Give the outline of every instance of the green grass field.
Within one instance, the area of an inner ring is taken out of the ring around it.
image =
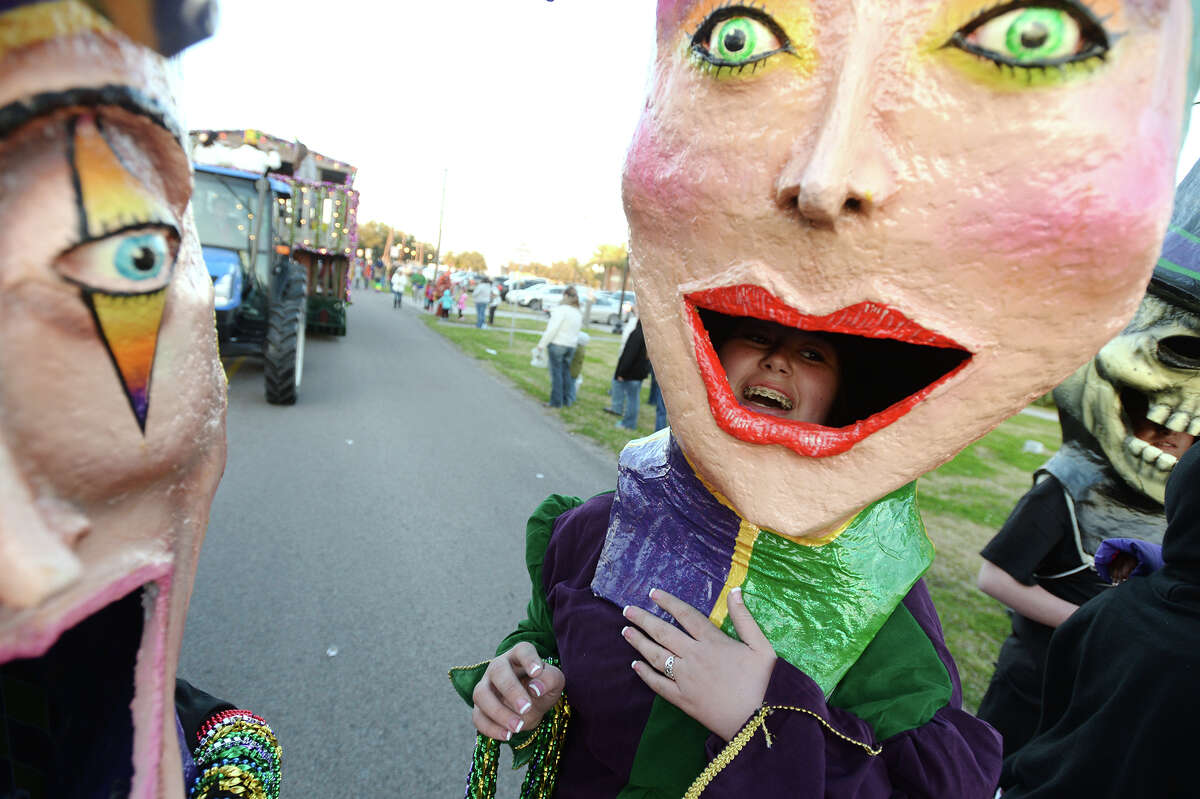
[[[1038,441],[1051,453],[1061,444],[1058,423],[1029,415],[1017,415],[918,482],[920,501],[929,535],[937,547],[937,557],[926,579],[940,614],[948,646],[957,661],[963,684],[965,706],[972,711],[977,707],[990,678],[996,653],[1010,626],[1001,604],[980,592],[974,584],[981,550],[1031,483],[1031,473],[1049,457],[1022,451],[1027,441]],[[615,428],[613,416],[603,413],[620,338],[593,325],[588,331],[592,338],[586,352],[582,383],[576,405],[558,411],[569,431],[588,437],[616,454],[630,439],[653,433],[654,407],[643,406],[637,433]],[[535,399],[548,399],[549,381],[545,369],[530,366],[530,351],[538,337],[530,333],[510,332],[507,319],[496,318],[500,327],[476,331],[472,318],[445,323],[426,315],[425,322],[473,357],[483,360]],[[518,330],[542,331],[545,322],[535,318],[518,320]],[[645,381],[641,400],[645,401],[650,381]]]

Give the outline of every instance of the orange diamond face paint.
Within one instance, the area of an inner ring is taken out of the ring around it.
[[[74,119],[73,162],[83,243],[59,263],[65,277],[80,286],[140,428],[144,431],[149,407],[150,383],[158,334],[166,298],[163,288],[170,279],[178,236],[167,207],[120,162],[92,116],[85,116]]]
[[[150,378],[154,360],[156,341],[165,301],[165,292],[161,290],[149,294],[125,296],[96,293],[84,293],[95,318],[109,352],[120,376],[131,406],[140,426],[144,431],[149,402]]]
[[[640,314],[675,436],[698,470],[749,522],[790,535],[819,535],[876,499],[933,469],[1071,373],[1121,328],[1138,304],[1159,250],[1171,204],[1192,30],[1189,2],[921,0],[659,0],[657,57],[651,91],[628,153],[623,186]],[[841,413],[822,425],[775,417],[734,399],[713,345],[739,316],[821,332],[838,345]]]

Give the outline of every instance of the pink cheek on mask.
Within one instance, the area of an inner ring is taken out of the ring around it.
[[[627,156],[624,177],[624,194],[627,208],[631,214],[665,214],[676,220],[691,218],[707,205],[702,187],[689,178],[689,166],[680,153],[661,146],[652,129],[653,125],[648,111],[636,131]]]
[[[963,244],[960,254],[970,262],[972,250],[996,269],[1006,269],[1006,262],[1019,269],[1028,281],[1075,286],[1073,290],[1088,294],[1087,285],[1101,295],[1120,288],[1140,272],[1139,262],[1157,253],[1161,222],[1169,214],[1171,199],[1171,178],[1152,174],[1160,170],[1147,158],[1142,169],[1122,168],[1084,180],[1072,175],[1056,185],[1052,180],[1033,186],[1015,179],[1008,186],[998,185],[975,201],[960,204],[948,222],[947,235]]]

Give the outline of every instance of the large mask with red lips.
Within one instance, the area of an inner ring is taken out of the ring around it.
[[[623,193],[631,229],[631,256],[648,345],[677,440],[699,471],[749,522],[792,535],[819,535],[876,499],[942,463],[1074,370],[1120,330],[1136,309],[1155,262],[1171,207],[1175,158],[1182,134],[1192,28],[1188,0],[854,0],[764,0],[660,0],[654,83],[627,158]],[[733,317],[748,316],[835,335],[841,367],[841,415],[821,425],[761,413],[732,393],[709,336]]]
[[[181,761],[174,711],[175,670],[197,555],[224,458],[224,382],[215,347],[211,284],[201,262],[188,208],[191,180],[164,60],[153,49],[172,53],[195,36],[154,26],[166,19],[154,2],[82,3],[69,1],[6,4],[0,14],[0,401],[0,661],[5,748],[0,795],[41,788],[48,795],[183,796]]]

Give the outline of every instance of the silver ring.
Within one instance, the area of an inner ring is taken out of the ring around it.
[[[664,665],[664,673],[667,678],[673,681],[675,680],[674,668],[675,662],[675,655],[669,655],[666,659]]]

